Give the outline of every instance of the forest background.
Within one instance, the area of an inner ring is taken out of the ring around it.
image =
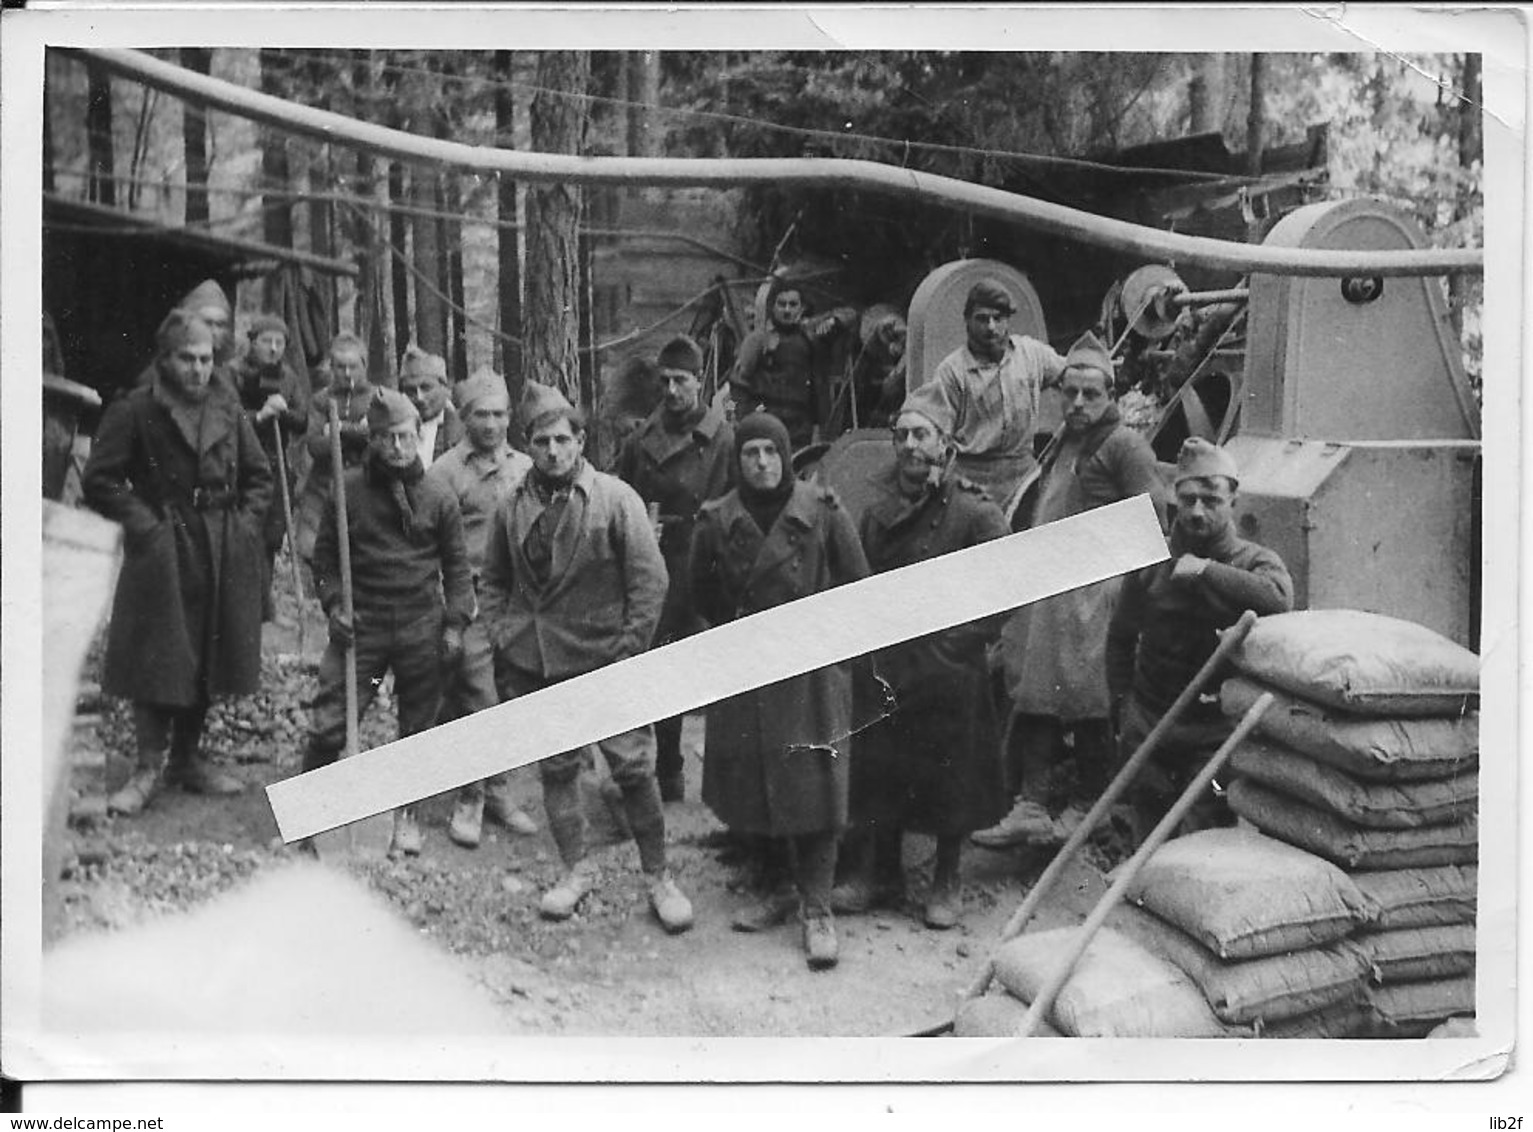
[[[170,48],[152,55],[254,89],[431,137],[549,152],[684,157],[847,156],[896,164],[988,185],[1044,189],[1059,168],[1153,141],[1218,131],[1258,174],[1263,150],[1302,140],[1311,125],[1328,124],[1328,197],[1378,196],[1410,212],[1437,247],[1483,243],[1483,169],[1478,55],[1123,53],[397,51]],[[456,378],[482,366],[555,383],[589,406],[630,335],[601,343],[591,333],[590,257],[582,240],[603,221],[601,194],[385,160],[196,107],[98,70],[79,58],[50,52],[45,102],[44,189],[128,210],[170,225],[192,225],[357,262],[361,275],[334,283],[330,318],[368,339],[375,357],[396,359],[409,341],[448,357]],[[893,267],[933,266],[964,252],[964,216],[922,205],[763,186],[723,194],[741,260],[768,271],[803,255],[861,263],[864,303],[898,298],[877,293]],[[1480,385],[1480,279],[1458,276],[1444,283],[1472,383]],[[260,309],[262,295],[243,295],[242,312]]]

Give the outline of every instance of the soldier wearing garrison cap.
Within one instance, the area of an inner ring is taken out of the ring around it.
[[[132,700],[138,760],[130,780],[107,800],[110,811],[132,815],[145,807],[168,779],[201,794],[238,792],[244,784],[217,770],[201,756],[200,739],[212,695],[256,693],[260,675],[260,523],[273,495],[268,463],[231,387],[213,378],[214,334],[196,313],[177,309],[161,324],[151,384],[119,396],[106,410],[81,481],[86,504],[124,527],[124,550],[103,660],[102,690]]]
[[[1176,513],[1169,540],[1171,559],[1127,576],[1109,626],[1107,645],[1107,680],[1118,729],[1119,761],[1132,753],[1216,648],[1218,632],[1234,624],[1247,608],[1263,616],[1290,610],[1295,590],[1288,570],[1276,553],[1236,535],[1234,512],[1239,475],[1229,451],[1195,436],[1183,443],[1174,478]],[[1216,679],[1168,732],[1132,787],[1129,817],[1137,840],[1150,830],[1232,729],[1219,710]],[[1184,832],[1230,821],[1222,800],[1211,793],[1187,815]]]
[[[702,504],[727,492],[735,482],[732,457],[733,429],[717,408],[712,408],[702,401],[703,352],[691,338],[681,334],[667,342],[658,353],[657,366],[664,388],[662,402],[625,441],[617,459],[616,474],[635,489],[651,511],[669,576],[667,596],[655,642],[658,646],[689,636],[702,626],[689,600],[686,565],[697,513]],[[663,801],[678,801],[683,798],[682,716],[656,722],[657,772]]]
[[[1032,445],[1042,389],[1059,384],[1065,360],[1045,343],[1009,332],[1009,318],[1016,310],[1012,297],[1000,282],[991,279],[976,281],[967,296],[964,309],[967,343],[938,363],[930,382],[948,403],[954,415],[954,439],[957,471],[986,489],[993,501],[1009,515],[1037,468]]]
[[[998,736],[986,651],[1000,626],[992,619],[958,626],[881,650],[872,658],[878,677],[893,693],[895,708],[856,736],[851,769],[851,814],[855,832],[848,838],[851,880],[835,892],[836,911],[861,911],[878,904],[900,905],[903,896],[902,839],[906,830],[936,836],[935,871],[923,912],[924,923],[937,930],[955,927],[961,915],[959,871],[963,842],[970,832],[993,821],[1005,807]],[[871,571],[892,570],[1004,536],[1008,529],[999,508],[952,467],[952,410],[930,383],[910,394],[894,421],[890,464],[873,477],[879,494],[863,511],[859,533]]]
[[[504,379],[492,370],[482,369],[454,388],[453,396],[466,435],[427,469],[427,479],[445,487],[456,499],[462,514],[468,555],[476,586],[484,569],[491,520],[498,505],[509,496],[531,467],[531,459],[509,445],[510,396]],[[462,658],[448,673],[438,722],[448,722],[499,703],[494,678],[493,654],[483,620],[477,617],[465,631]],[[512,831],[526,835],[538,832],[536,823],[512,802],[507,774],[465,785],[459,792],[448,830],[449,838],[466,849],[479,846],[485,814]]]
[[[307,379],[300,377],[285,360],[289,338],[286,323],[272,314],[258,315],[247,330],[250,347],[230,364],[228,372],[275,476],[278,470],[277,447],[283,447],[290,497],[297,492],[292,455],[296,441],[304,435],[308,424],[311,398]],[[275,556],[286,534],[286,515],[279,499],[267,511],[262,533],[266,555],[262,613],[267,621],[273,619],[272,588]]]
[[[1001,823],[973,835],[975,843],[994,849],[1027,842],[1052,844],[1069,834],[1053,814],[1062,800],[1050,795],[1055,769],[1066,757],[1065,738],[1070,735],[1081,802],[1089,806],[1109,782],[1115,754],[1110,725],[1105,656],[1108,625],[1121,581],[1115,578],[1062,593],[1018,610],[1007,622],[1001,649],[1012,703],[1008,776],[1017,804]],[[1064,420],[1041,457],[1041,472],[1028,523],[1034,527],[1140,494],[1149,494],[1164,525],[1163,490],[1152,449],[1142,435],[1120,422],[1112,362],[1106,346],[1088,330],[1066,354],[1062,385],[1066,409]]]
[[[314,590],[330,622],[330,643],[321,661],[304,771],[334,763],[345,740],[344,669],[347,645],[354,645],[359,712],[364,713],[387,671],[394,671],[400,737],[434,726],[442,697],[444,669],[455,665],[463,652],[463,635],[474,614],[474,593],[460,510],[455,496],[440,483],[427,479],[419,458],[419,416],[412,401],[392,389],[375,389],[364,414],[370,438],[361,464],[345,471],[344,486],[355,618],[348,619],[343,608],[335,497],[327,497],[313,555]],[[389,855],[418,854],[423,844],[412,806],[396,811]]]

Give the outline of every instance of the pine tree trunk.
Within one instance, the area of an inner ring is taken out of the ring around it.
[[[185,220],[187,224],[204,224],[209,220],[207,134],[209,112],[203,108],[188,103],[183,106],[183,136],[186,177]],[[212,48],[181,48],[180,53],[181,66],[189,70],[206,76],[211,72]]]
[[[42,178],[44,191],[50,193],[56,192],[55,169],[55,154],[50,107],[52,102],[51,92],[47,88],[46,77],[43,101],[43,121],[42,126],[43,160]]]
[[[1250,59],[1250,99],[1247,123],[1247,175],[1258,176],[1262,173],[1265,126],[1265,82],[1266,64],[1265,55],[1253,52]]]
[[[1478,53],[1467,53],[1461,57],[1459,81],[1460,99],[1458,105],[1458,157],[1460,167],[1467,170],[1483,159],[1483,143],[1481,57]],[[1471,294],[1473,281],[1467,275],[1456,273],[1448,277],[1449,304],[1450,316],[1456,335],[1462,338],[1464,306]],[[1470,214],[1471,207],[1469,182],[1466,177],[1459,185],[1454,212],[1455,219],[1462,219]]]
[[[517,219],[517,183],[508,176],[501,174],[497,186],[498,219],[503,223],[497,232],[499,325],[502,332],[513,337],[521,333],[520,231],[513,227]],[[515,148],[515,105],[512,90],[514,56],[511,51],[496,51],[495,56],[495,75],[498,81],[495,93],[496,144],[503,148]],[[501,369],[514,401],[519,400],[523,385],[523,359],[520,343],[501,341],[499,345]]]
[[[390,355],[389,332],[382,251],[377,236],[380,212],[371,206],[360,206],[346,213],[352,218],[351,239],[358,252],[358,274],[354,312],[355,331],[367,346],[369,357],[381,363]],[[351,88],[353,96],[352,113],[360,119],[369,121],[372,111],[373,75],[370,50],[358,49],[353,52]],[[370,151],[360,148],[355,151],[356,191],[357,195],[374,198],[378,190],[375,159]]]
[[[412,260],[416,270],[413,281],[415,296],[415,344],[430,353],[444,355],[446,347],[446,309],[438,292],[443,275],[438,220],[431,215],[415,215],[410,218],[413,239]],[[412,205],[429,213],[439,209],[436,187],[436,169],[417,164],[410,169],[410,197]]]
[[[628,154],[637,157],[654,157],[661,155],[660,135],[657,123],[657,110],[659,105],[660,57],[657,51],[629,52],[628,80],[629,86]]]
[[[394,345],[390,364],[381,368],[390,369],[412,339],[411,326],[410,285],[411,277],[403,257],[407,255],[408,227],[406,216],[396,211],[389,213],[389,240],[392,246],[389,256],[391,268]],[[388,177],[388,196],[391,204],[399,205],[407,202],[405,167],[401,162],[390,162]]]
[[[262,216],[263,240],[275,246],[290,248],[294,246],[290,169],[285,134],[269,126],[260,129],[262,192]],[[260,92],[277,97],[285,97],[286,91],[279,77],[282,64],[280,53],[264,48],[259,51]],[[283,282],[280,273],[272,273],[266,277],[263,289],[263,302],[265,309],[273,311],[280,309]]]
[[[457,382],[468,378],[468,333],[462,238],[462,224],[453,218],[444,224],[447,253],[446,266],[449,293],[454,308],[450,346],[451,351],[448,357],[452,379]],[[458,173],[449,170],[446,174],[445,210],[454,217],[462,214],[462,200]]]
[[[524,367],[528,378],[557,387],[572,401],[580,402],[577,348],[580,320],[578,227],[580,214],[580,191],[574,184],[530,186],[527,197],[526,303],[523,316]],[[574,154],[580,150],[584,126],[584,104],[578,96],[585,95],[591,70],[588,52],[544,51],[539,54],[535,84],[537,91],[531,102],[532,149],[539,152]]]
[[[87,199],[109,206],[116,205],[112,123],[112,97],[109,74],[103,69],[87,62],[88,89],[87,102],[87,139],[90,173]]]
[[[1224,92],[1224,57],[1222,53],[1210,52],[1194,55],[1195,69],[1189,85],[1190,120],[1189,131],[1192,135],[1221,131],[1223,124]]]

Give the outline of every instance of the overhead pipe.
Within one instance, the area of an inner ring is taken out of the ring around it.
[[[1250,273],[1319,277],[1375,276],[1386,277],[1483,273],[1483,252],[1479,248],[1384,251],[1294,249],[1246,244],[1163,231],[956,179],[869,161],[829,158],[736,159],[588,157],[501,149],[419,136],[291,102],[187,70],[132,49],[66,48],[69,54],[94,61],[115,74],[207,106],[288,131],[394,158],[512,176],[521,182],[722,187],[765,183],[810,188],[874,191],[943,205],[1158,262]]]

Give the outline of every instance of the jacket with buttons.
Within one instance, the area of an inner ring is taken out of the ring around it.
[[[784,836],[839,830],[847,823],[850,741],[853,729],[852,687],[848,665],[832,665],[710,704],[707,714],[703,799],[717,817],[736,832]],[[696,609],[711,623],[721,624],[865,577],[870,572],[852,521],[831,490],[795,481],[792,494],[769,532],[762,533],[734,490],[702,507],[693,539],[690,572]]]

